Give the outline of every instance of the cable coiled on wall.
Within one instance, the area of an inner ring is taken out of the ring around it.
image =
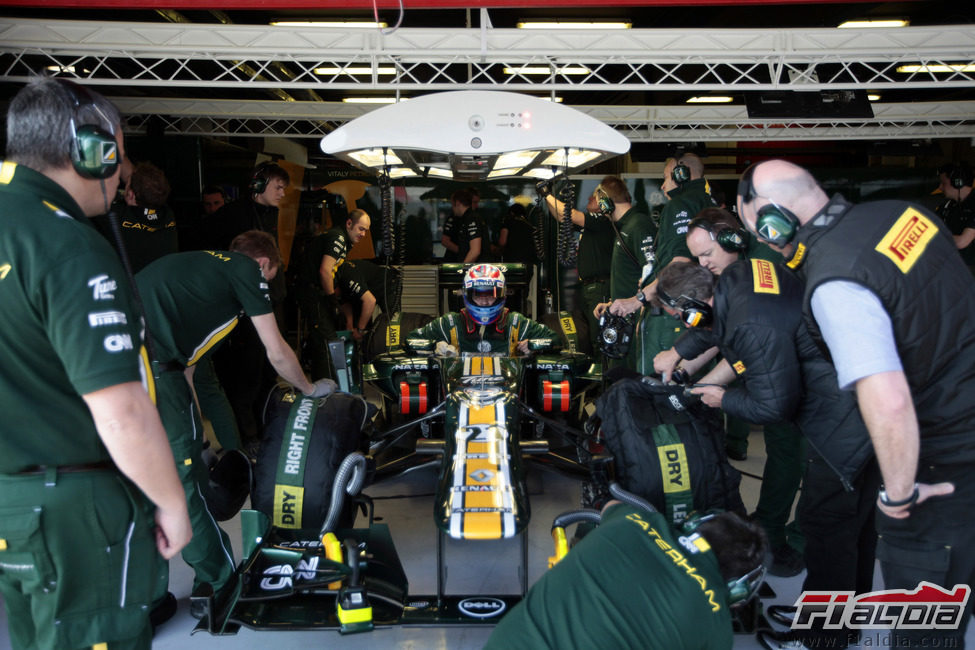
[[[563,267],[569,268],[577,266],[577,257],[578,251],[576,243],[573,239],[572,234],[573,225],[572,220],[572,211],[575,204],[575,190],[570,180],[566,177],[559,198],[563,203],[563,214],[559,224],[557,242],[557,254],[559,262]]]

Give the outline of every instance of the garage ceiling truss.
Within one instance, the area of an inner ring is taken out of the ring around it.
[[[973,102],[923,102],[924,89],[975,89],[975,28],[966,25],[859,30],[819,29],[731,29],[590,31],[436,28],[402,28],[389,35],[375,30],[196,24],[64,21],[0,18],[0,81],[22,82],[49,66],[58,66],[60,76],[95,86],[147,89],[243,89],[336,91],[331,97],[369,91],[404,96],[439,90],[505,90],[545,95],[575,91],[615,93],[650,91],[672,93],[676,106],[575,106],[616,127],[633,141],[959,137],[975,135]],[[133,129],[155,116],[174,132],[219,135],[277,135],[318,137],[368,109],[333,102],[226,101],[237,109],[220,108],[222,101],[116,98]],[[692,94],[795,90],[805,91],[890,90],[918,90],[916,104],[873,104],[874,119],[776,120],[749,119],[743,106],[694,107],[682,104]],[[897,72],[903,65],[928,66],[914,72]]]

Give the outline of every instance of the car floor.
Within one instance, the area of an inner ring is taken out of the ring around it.
[[[335,631],[255,631],[243,628],[234,636],[213,636],[206,632],[192,633],[197,622],[188,612],[193,573],[180,558],[170,562],[170,588],[178,599],[177,615],[158,629],[153,642],[154,650],[184,650],[214,648],[297,650],[312,645],[332,648],[430,650],[438,649],[461,650],[481,648],[491,633],[491,626],[383,627],[367,633],[344,636]],[[388,524],[409,582],[411,594],[436,594],[436,532],[432,517],[436,473],[432,467],[425,467],[364,490],[375,500],[375,516]],[[520,545],[516,539],[493,542],[448,542],[446,550],[447,577],[446,592],[459,594],[518,593],[520,581],[518,571]],[[530,466],[529,490],[532,513],[529,529],[529,580],[532,584],[547,568],[547,559],[553,550],[549,530],[554,516],[579,507],[579,485],[571,479]],[[751,432],[747,460],[732,463],[745,473],[741,485],[745,506],[753,510],[758,499],[759,481],[765,457],[761,433]],[[792,604],[800,593],[804,573],[792,578],[768,577],[768,584],[777,595],[763,599],[763,604]],[[236,558],[240,555],[240,515],[223,524],[234,544]],[[735,650],[762,648],[753,634],[737,634],[734,645]],[[9,648],[6,615],[0,607],[0,650]],[[860,647],[884,647],[876,631],[870,631]],[[975,648],[975,632],[970,625],[965,641]],[[878,569],[874,584],[881,589]]]

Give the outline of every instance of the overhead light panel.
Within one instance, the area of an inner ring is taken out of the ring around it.
[[[374,29],[381,28],[385,28],[388,26],[386,22],[362,21],[273,21],[269,25],[280,27],[319,27],[342,28],[370,28]]]
[[[686,103],[718,104],[719,103],[729,103],[733,101],[733,97],[729,96],[695,96],[686,100]]]
[[[314,73],[321,76],[346,74],[347,75],[371,75],[374,73],[380,75],[391,75],[396,74],[396,68],[392,66],[373,68],[369,66],[332,66],[324,67],[314,68]]]
[[[535,66],[507,67],[503,68],[504,74],[513,75],[549,75],[553,74],[562,75],[584,75],[591,74],[590,70],[583,66],[570,66],[565,66],[552,68],[545,66]]]
[[[517,28],[524,29],[587,29],[591,30],[596,29],[631,29],[632,23],[628,21],[610,22],[591,22],[559,21],[524,21],[517,23]]]
[[[867,97],[868,101],[875,102],[873,101],[878,101],[882,98],[879,94],[868,94]]]
[[[975,72],[975,65],[971,64],[926,64],[922,65],[907,65],[899,66],[895,69],[899,73],[920,73],[924,72],[935,73],[968,72]]]
[[[631,144],[622,134],[604,123],[578,110],[524,94],[496,91],[454,91],[426,95],[371,111],[334,130],[321,140],[322,151],[379,174],[388,168],[392,176],[398,167],[408,168],[417,176],[444,178],[467,182],[509,178],[550,178],[560,172],[571,173],[628,151]]]
[[[841,29],[854,28],[894,28],[905,27],[909,25],[909,21],[900,19],[890,19],[886,20],[855,20],[845,21],[837,27]]]

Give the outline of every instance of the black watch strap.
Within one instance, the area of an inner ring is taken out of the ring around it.
[[[885,488],[882,485],[879,494],[879,498],[882,505],[889,507],[900,507],[912,505],[916,502],[919,496],[919,488],[917,483],[915,483],[911,494],[906,498],[898,500],[892,500],[888,498]]]

